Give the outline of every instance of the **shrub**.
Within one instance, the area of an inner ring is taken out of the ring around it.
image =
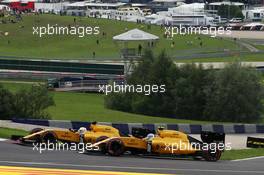
[[[263,108],[261,101],[263,98],[263,86],[261,83],[261,77],[257,70],[253,68],[243,66],[237,62],[226,65],[222,70],[206,69],[202,65],[188,64],[180,66],[176,66],[170,58],[163,52],[158,57],[154,57],[150,52],[147,52],[132,74],[127,79],[129,84],[165,85],[166,89],[165,93],[153,93],[147,96],[140,93],[112,93],[105,97],[106,107],[119,110],[147,115],[168,117],[188,119],[220,121],[247,122],[259,121]]]

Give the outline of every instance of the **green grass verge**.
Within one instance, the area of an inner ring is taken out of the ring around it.
[[[256,45],[254,46],[260,50],[263,50],[264,52],[264,45]]]
[[[59,92],[54,94],[53,92],[56,106],[48,108],[48,110],[52,116],[53,119],[66,120],[93,121],[116,122],[128,122],[151,123],[206,123],[200,121],[184,120],[172,119],[168,118],[154,117],[123,112],[108,109],[104,107],[104,96],[99,94],[94,94],[72,93],[67,93]]]
[[[56,105],[49,108],[48,107],[48,111],[51,115],[52,119],[57,120],[64,120],[87,121],[91,121],[114,122],[119,122],[119,123],[123,122],[146,123],[188,123],[192,124],[213,123],[224,123],[222,122],[215,122],[205,121],[191,120],[175,119],[160,117],[156,117],[143,115],[135,114],[113,110],[105,108],[104,103],[104,95],[100,94],[92,93],[87,93],[65,92],[49,92],[53,94],[54,100]],[[0,83],[2,85],[13,92],[15,92],[22,88],[30,88],[33,84],[27,84],[16,82],[17,83],[9,82]],[[264,123],[264,116],[260,122],[260,123]]]
[[[28,133],[27,131],[15,129],[4,128],[0,128],[0,138],[10,138],[12,134],[13,135],[22,135],[20,136],[24,135],[27,135]]]
[[[23,21],[15,24],[0,24],[0,29],[3,33],[8,32],[9,36],[0,35],[0,51],[1,55],[14,56],[36,57],[50,59],[88,59],[90,58],[100,60],[111,59],[111,60],[120,59],[120,49],[124,48],[124,43],[113,42],[112,37],[127,31],[127,30],[137,28],[156,35],[160,37],[160,39],[152,49],[156,54],[165,49],[168,54],[173,56],[185,54],[189,54],[194,55],[198,53],[218,52],[225,49],[232,50],[238,50],[239,46],[231,40],[224,40],[203,35],[199,36],[201,40],[199,40],[197,35],[176,35],[171,39],[165,39],[164,36],[165,29],[158,26],[152,25],[150,29],[146,25],[129,22],[81,17],[51,15],[45,14],[47,15],[29,15],[23,16]],[[100,35],[88,35],[81,38],[77,36],[61,35],[47,35],[40,38],[39,36],[33,34],[33,27],[47,26],[47,24],[60,26],[64,27],[77,25],[84,26],[100,27]],[[127,46],[130,48],[138,48],[139,42],[129,42]],[[140,42],[145,49],[149,44]],[[92,58],[92,53],[96,52],[96,57]],[[172,47],[171,45],[174,40],[176,46]],[[76,24],[74,22],[74,18],[78,18]],[[202,39],[203,47],[200,47],[200,43]],[[95,41],[99,39],[99,44]],[[106,36],[101,35],[105,32]],[[192,41],[192,45],[188,44]]]
[[[56,106],[53,106],[48,109],[48,111],[51,115],[52,119],[61,120],[89,121],[115,122],[120,123],[124,122],[145,123],[209,123],[211,122],[203,121],[187,120],[156,117],[135,114],[124,112],[112,110],[108,109],[104,107],[104,95],[100,94],[86,93],[59,92],[50,92],[53,94]],[[29,88],[32,84],[14,83],[10,82],[10,83],[4,82],[6,83],[2,83],[4,86],[14,92],[21,88]]]
[[[242,159],[247,158],[260,156],[264,156],[264,148],[252,148],[254,149],[249,149],[233,150],[225,151],[222,155],[221,159],[224,160],[229,160]]]
[[[1,82],[0,80],[0,85],[2,85],[6,88],[13,92],[15,92],[19,90],[20,89],[26,89],[31,87],[32,85],[32,83],[25,83],[21,81],[14,82],[10,80],[10,82],[5,81],[7,80],[2,80]]]

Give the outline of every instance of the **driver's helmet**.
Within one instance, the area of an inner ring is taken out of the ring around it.
[[[155,136],[153,133],[149,133],[146,138],[147,141],[152,141]]]
[[[87,130],[85,127],[80,127],[82,128],[79,128],[78,132],[80,135],[84,135]]]

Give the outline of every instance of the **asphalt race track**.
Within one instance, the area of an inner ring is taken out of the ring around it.
[[[74,151],[46,151],[41,154],[37,151],[33,151],[33,147],[19,145],[9,142],[11,141],[5,142],[1,141],[0,144],[0,166],[32,167],[45,168],[67,169],[82,170],[114,171],[129,172],[151,173],[174,174],[206,175],[209,174],[238,175],[249,174],[264,174],[264,158],[253,159],[237,161],[224,161],[212,162],[189,160],[177,160],[153,158],[133,157],[129,156],[115,157],[94,154],[90,155],[86,154],[81,154]]]

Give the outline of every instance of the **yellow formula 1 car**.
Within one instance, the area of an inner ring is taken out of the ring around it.
[[[120,137],[119,131],[115,128],[110,126],[96,124],[96,122],[93,122],[90,126],[90,130],[85,130],[87,129],[82,127],[78,130],[70,129],[46,129],[36,128],[31,131],[29,135],[23,137],[19,136],[14,136],[10,139],[17,140],[18,140],[22,143],[35,143],[33,142],[42,143],[46,143],[48,142],[53,143],[58,141],[62,142],[71,143],[79,143],[81,138],[83,143],[94,143],[106,139],[110,137]]]
[[[224,143],[225,133],[201,132],[201,136],[202,142],[182,132],[171,130],[158,129],[157,133],[154,136],[153,132],[143,128],[132,128],[132,136],[122,137],[114,137],[103,140],[98,142],[92,145],[102,148],[104,153],[105,152],[113,156],[119,156],[123,154],[128,152],[132,154],[145,155],[168,156],[176,157],[178,156],[182,157],[191,156],[196,159],[204,159],[208,161],[216,161],[220,159],[221,153],[224,149]]]

